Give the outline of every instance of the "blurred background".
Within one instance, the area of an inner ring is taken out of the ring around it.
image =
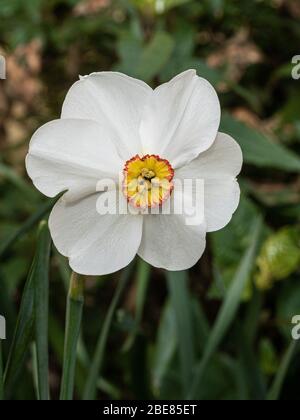
[[[297,343],[291,339],[292,317],[300,314],[300,81],[292,78],[292,57],[300,53],[300,1],[294,0],[0,0],[0,54],[6,58],[7,78],[0,81],[0,312],[7,319],[7,340],[2,342],[4,366],[10,363],[7,375],[7,399],[36,399],[34,357],[34,336],[31,322],[25,323],[22,341],[16,343],[16,326],[25,283],[36,250],[38,221],[46,217],[52,204],[34,189],[25,173],[24,160],[31,135],[41,124],[59,117],[62,103],[68,89],[80,76],[95,71],[116,70],[144,80],[153,87],[192,67],[215,86],[220,97],[223,113],[221,129],[234,137],[242,147],[245,161],[240,181],[242,192],[241,203],[231,223],[221,231],[208,235],[208,245],[204,255],[197,265],[188,272],[174,274],[151,268],[138,259],[130,272],[97,278],[87,278],[82,331],[79,345],[75,385],[75,399],[83,398],[86,377],[105,318],[114,296],[116,306],[97,383],[97,399],[182,399],[188,396],[199,399],[299,399],[300,364]],[[49,346],[50,362],[50,387],[52,398],[58,398],[62,367],[66,295],[70,273],[67,262],[52,248],[50,266]],[[115,293],[123,275],[128,277],[119,298]],[[31,320],[34,310],[27,309],[27,319]]]

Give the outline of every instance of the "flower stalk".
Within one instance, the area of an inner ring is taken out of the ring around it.
[[[77,350],[77,346],[80,332],[84,299],[84,277],[78,274],[73,272],[71,276],[68,296],[67,301],[66,326],[65,331],[64,357],[63,366],[63,373],[61,386],[60,399],[63,400],[72,400],[74,392],[74,384]]]

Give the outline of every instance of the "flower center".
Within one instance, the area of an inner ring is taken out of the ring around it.
[[[149,169],[145,167],[141,171],[141,175],[144,179],[148,179],[150,180],[155,177],[155,173],[154,171]]]
[[[124,169],[123,192],[129,203],[138,208],[155,207],[161,205],[164,201],[168,199],[173,189],[173,185],[172,180],[174,175],[174,171],[171,165],[166,159],[162,159],[156,155],[146,155],[142,157],[136,155],[125,163]]]

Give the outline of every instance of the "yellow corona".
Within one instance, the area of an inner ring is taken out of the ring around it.
[[[124,171],[123,190],[125,196],[130,204],[137,208],[143,208],[141,209],[157,207],[170,197],[173,189],[173,185],[172,180],[174,176],[174,171],[168,160],[163,159],[156,155],[146,155],[142,157],[136,155],[125,163]]]

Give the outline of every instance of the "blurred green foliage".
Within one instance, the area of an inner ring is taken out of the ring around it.
[[[299,235],[300,213],[300,82],[291,78],[291,58],[300,52],[300,12],[297,0],[51,0],[0,0],[0,53],[8,57],[8,78],[0,84],[0,313],[6,315],[8,338],[3,344],[3,358],[6,365],[6,398],[31,399],[38,396],[32,342],[37,342],[33,326],[35,312],[30,277],[24,291],[24,286],[35,251],[37,221],[49,212],[49,204],[33,188],[25,175],[23,160],[31,133],[43,122],[59,117],[62,101],[69,87],[81,74],[112,69],[144,80],[154,87],[188,68],[194,68],[214,85],[219,93],[223,111],[221,130],[232,135],[242,146],[245,164],[240,178],[242,197],[240,205],[230,224],[222,230],[209,235],[206,253],[198,264],[187,273],[171,274],[141,266],[132,274],[121,300],[116,302],[119,309],[111,320],[107,346],[97,384],[97,398],[146,398],[181,399],[191,395],[200,399],[266,399],[270,388],[277,399],[298,399],[300,365],[290,348],[291,317],[300,313],[300,239]],[[119,274],[97,279],[87,279],[82,334],[78,349],[74,397],[82,399],[98,339]],[[49,322],[50,392],[54,399],[59,395],[63,354],[65,303],[70,272],[65,259],[52,250],[50,265],[50,299]],[[263,220],[258,239],[253,237],[253,228],[259,220]],[[17,142],[12,134],[21,128],[21,135]],[[20,340],[20,328],[26,332]]]

